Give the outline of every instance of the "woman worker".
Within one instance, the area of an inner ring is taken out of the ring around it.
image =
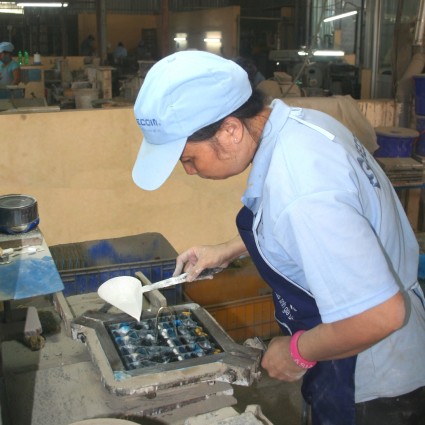
[[[191,281],[206,267],[225,267],[239,256],[249,253],[264,280],[272,287],[276,318],[284,334],[271,340],[261,362],[269,375],[280,380],[293,381],[303,378],[302,391],[304,399],[311,405],[314,425],[425,424],[425,319],[424,296],[417,281],[418,245],[402,207],[387,177],[356,137],[335,119],[318,111],[289,107],[279,99],[265,106],[260,93],[252,91],[246,72],[232,61],[202,51],[186,51],[174,54],[161,60],[149,71],[135,103],[135,117],[144,137],[133,172],[134,183],[146,190],[155,190],[166,180],[179,160],[188,174],[210,179],[225,179],[238,174],[251,167],[246,189],[242,199],[244,206],[237,216],[238,237],[216,246],[194,246],[178,256],[175,275],[187,270]]]
[[[14,48],[13,44],[9,42],[0,42],[0,87],[4,87],[8,85],[17,85],[21,81],[21,77],[20,66],[17,62],[13,60],[12,55]]]

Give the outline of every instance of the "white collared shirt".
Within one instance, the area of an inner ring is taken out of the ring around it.
[[[317,303],[323,322],[332,322],[356,315],[385,301],[402,289],[406,291],[413,287],[417,287],[418,245],[408,220],[391,184],[374,159],[348,129],[331,117],[318,111],[290,107],[276,99],[271,105],[273,109],[254,159],[246,190],[241,201],[255,213],[261,212],[256,233],[261,250],[274,269],[312,293]],[[397,395],[425,384],[425,369],[422,362],[422,373],[403,371],[401,380],[390,383],[384,376],[389,373],[386,366],[375,377],[369,356],[373,349],[366,351],[365,358],[369,358],[368,366],[361,360],[363,353],[359,356],[357,371],[361,371],[361,377],[356,371],[356,402],[384,395]],[[405,328],[394,335],[412,332],[423,340],[417,347],[423,359],[425,355],[425,317],[422,318],[423,327]],[[388,357],[384,343],[394,344],[394,340],[386,339],[381,343],[382,354],[375,354],[374,360]],[[395,352],[391,358],[396,362],[400,360]],[[389,361],[388,368],[395,366]],[[420,308],[416,313],[422,315]]]

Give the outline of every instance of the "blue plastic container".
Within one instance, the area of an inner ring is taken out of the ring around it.
[[[24,98],[25,94],[25,89],[23,88],[17,88],[11,89],[5,88],[1,88],[0,91],[0,99],[20,99]]]
[[[374,154],[375,157],[409,157],[413,154],[414,143],[419,135],[418,131],[412,129],[399,127],[380,127],[374,129],[377,136],[377,142],[379,147]]]
[[[141,272],[153,283],[172,276],[175,266],[176,251],[160,233],[146,233],[138,235],[118,238],[50,246],[49,248],[65,287],[63,291],[64,296],[78,295],[97,291],[100,285],[111,278],[121,276],[134,276],[136,272]],[[182,285],[178,285],[161,290],[170,306],[183,302]]]
[[[418,273],[418,278],[422,280],[424,280],[425,278],[425,254],[420,254],[419,258]]]
[[[419,133],[419,136],[417,140],[416,145],[415,151],[418,155],[425,156],[425,116],[417,116],[416,119],[416,128]]]
[[[425,74],[417,74],[419,75],[414,75],[413,77],[415,84],[415,109],[416,115],[425,115]]]

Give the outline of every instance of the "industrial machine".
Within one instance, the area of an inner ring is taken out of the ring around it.
[[[307,51],[299,50],[272,50],[269,54],[269,60],[273,62],[276,71],[282,71],[292,76],[294,83],[301,87],[304,96],[348,95],[350,95],[354,98],[360,98],[359,71],[357,67],[343,62],[340,57],[331,55],[332,51],[328,55],[320,56],[314,56],[314,52],[310,55]]]

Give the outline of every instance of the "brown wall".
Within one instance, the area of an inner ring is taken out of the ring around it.
[[[130,54],[135,51],[141,38],[142,29],[146,29],[159,28],[159,17],[155,15],[117,15],[107,14],[107,30],[108,52],[112,53],[118,42],[122,41]],[[96,19],[95,14],[80,14],[78,18],[79,40],[80,44],[84,40],[87,35],[92,34],[96,37],[97,32]],[[158,43],[160,40],[161,33],[157,31]],[[96,40],[94,44],[96,45]]]
[[[200,50],[205,50],[205,45],[203,41],[205,31],[221,31],[223,40],[222,49],[223,56],[228,58],[237,56],[239,49],[239,34],[238,34],[240,10],[240,6],[235,6],[203,11],[170,14],[170,25],[169,30],[171,51],[174,51],[174,42],[173,40],[175,33],[186,32],[188,35],[188,48],[192,48]]]
[[[236,236],[235,216],[241,205],[240,201],[248,173],[222,181],[212,181],[186,175],[179,163],[169,179],[159,190],[151,192],[143,191],[132,182],[131,173],[141,142],[142,136],[135,122],[132,108],[114,108],[110,109],[76,110],[56,112],[0,115],[0,125],[3,135],[0,159],[0,195],[13,193],[30,194],[38,200],[41,228],[49,245],[125,236],[148,232],[158,232],[164,235],[178,252],[197,243],[218,243]],[[373,121],[378,122],[379,117],[375,116]]]
[[[217,243],[235,236],[237,232],[234,222],[234,217],[240,207],[240,200],[246,176],[242,176],[219,182],[205,180],[185,174],[179,164],[170,179],[157,191],[147,192],[138,188],[132,181],[131,172],[142,138],[141,132],[135,123],[132,107],[107,110],[76,110],[44,113],[0,115],[0,123],[3,134],[11,135],[3,139],[0,160],[0,194],[20,193],[32,195],[38,200],[41,229],[49,245],[132,235],[147,232],[158,232],[164,235],[178,251],[197,243]]]
[[[195,48],[201,50],[206,50],[203,41],[205,31],[221,31],[223,39],[223,56],[228,57],[236,56],[238,51],[238,23],[240,12],[240,7],[226,7],[211,10],[191,12],[170,13],[169,17],[168,40],[170,53],[175,51],[175,43],[173,39],[176,32],[186,32],[190,41],[189,48]],[[140,40],[142,29],[149,29],[156,28],[159,48],[162,35],[160,18],[156,15],[117,15],[107,14],[107,30],[108,52],[112,52],[119,41],[123,42],[130,54],[135,51]],[[80,14],[78,18],[79,38],[80,43],[89,34],[93,34],[96,38],[96,18],[94,14]]]

